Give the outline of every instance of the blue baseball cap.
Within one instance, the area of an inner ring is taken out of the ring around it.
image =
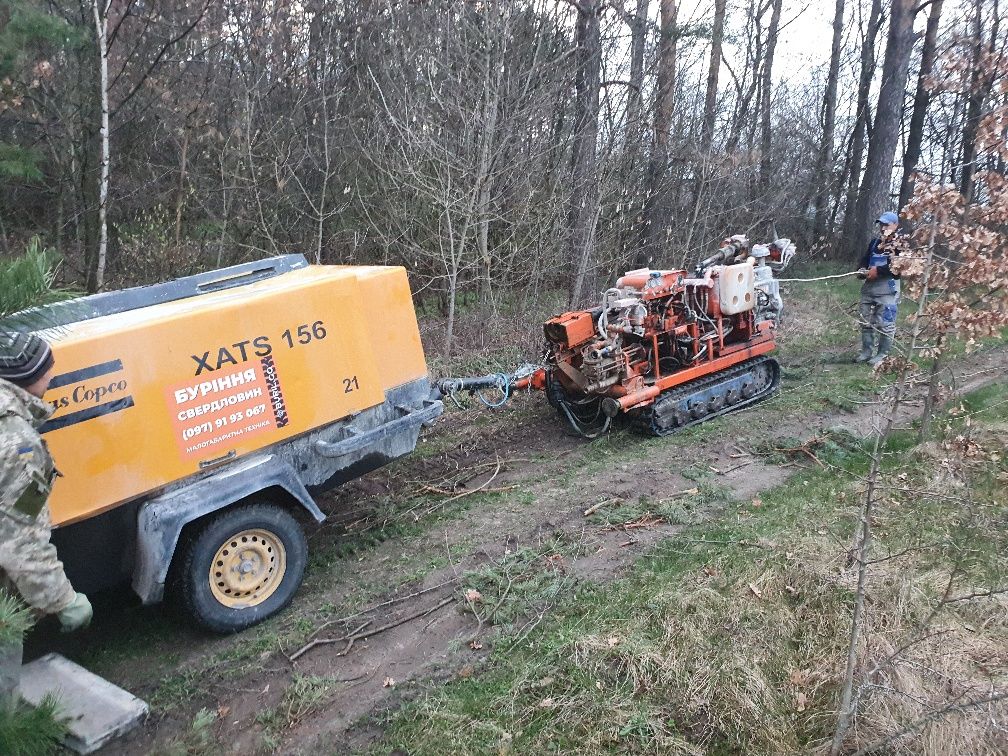
[[[897,223],[899,222],[899,217],[896,212],[888,211],[881,214],[877,221],[879,223],[886,225]]]

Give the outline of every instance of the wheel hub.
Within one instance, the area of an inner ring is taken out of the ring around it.
[[[272,595],[282,582],[286,567],[286,554],[282,541],[273,533],[259,529],[250,529],[235,534],[219,547],[210,566],[209,582],[212,593],[221,604],[233,608],[254,606],[263,602]]]

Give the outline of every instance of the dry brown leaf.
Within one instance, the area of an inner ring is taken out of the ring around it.
[[[758,598],[762,598],[762,592],[757,586],[750,582],[748,585],[748,587],[754,595]]]
[[[223,706],[218,706],[217,713],[218,718],[223,718],[227,717],[230,712],[231,708],[228,706]]]
[[[796,695],[796,705],[797,711],[801,712],[805,711],[806,707],[807,699],[805,693],[799,691]]]
[[[479,650],[483,648],[483,645],[481,641],[477,639],[473,639],[469,645],[471,649],[475,650]]]
[[[558,554],[553,554],[546,557],[544,561],[547,568],[559,570],[564,570],[565,568],[564,559],[562,555]]]
[[[387,688],[391,688],[396,685],[396,681],[391,677],[386,676],[383,681],[383,687]]]
[[[751,500],[751,506],[754,508],[758,508],[762,506],[762,501],[760,498],[756,497]]]
[[[466,590],[465,595],[466,600],[471,603],[476,603],[482,600],[482,595],[478,590],[470,588]]]

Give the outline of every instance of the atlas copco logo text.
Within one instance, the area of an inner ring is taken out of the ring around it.
[[[129,385],[121,360],[114,359],[80,368],[52,376],[45,398],[55,409],[53,417],[42,426],[41,433],[47,433],[85,421],[92,420],[134,407],[133,397],[129,392]]]
[[[72,392],[52,400],[52,406],[56,409],[68,408],[72,405],[98,405],[111,400],[127,392],[128,387],[127,380],[123,379],[107,383],[89,384],[82,384],[75,387]]]

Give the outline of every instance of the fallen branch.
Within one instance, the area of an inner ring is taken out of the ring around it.
[[[306,644],[288,657],[292,663],[309,651],[317,646],[343,642],[347,642],[347,646],[336,656],[345,656],[350,650],[356,640],[374,636],[418,618],[425,616],[446,606],[454,600],[451,595],[434,606],[417,612],[379,627],[370,632],[365,633],[359,632],[371,623],[371,619],[349,634],[336,638],[317,638]]]
[[[817,438],[813,438],[798,447],[790,448],[784,448],[774,447],[773,450],[782,453],[803,453],[820,466],[820,467],[825,468],[825,464],[813,453],[809,447],[816,444],[819,440]]]
[[[626,531],[657,526],[666,523],[665,519],[659,516],[652,515],[651,513],[646,513],[637,519],[623,523],[609,526],[603,528],[603,532],[622,531]]]
[[[914,721],[900,730],[859,749],[853,756],[864,756],[870,753],[875,753],[896,740],[919,729],[928,723],[951,713],[961,712],[998,701],[1008,699],[1008,692],[1002,692],[975,699],[971,699],[961,703],[953,703],[932,712]]]
[[[324,623],[317,628],[309,635],[307,640],[310,641],[317,637],[325,630],[334,625],[342,623],[345,624],[351,620],[366,614],[388,606],[420,596],[447,586],[456,583],[458,578],[457,577],[433,586],[385,601],[374,606],[339,619],[331,620]]]
[[[598,511],[599,509],[608,504],[616,503],[621,500],[617,498],[610,498],[599,502],[583,511],[583,516],[587,517]]]
[[[987,591],[971,593],[947,598],[944,603],[949,604],[957,602],[967,601],[980,598],[992,598],[996,596],[1008,593],[1008,587],[993,589]]]
[[[483,488],[464,491],[457,498],[479,490],[486,493],[498,493],[513,490],[517,488],[517,484],[499,487],[489,488]],[[451,491],[432,486],[424,485],[422,491],[445,496],[452,496],[458,493],[457,491]]]
[[[720,474],[725,475],[752,464],[756,461],[751,459],[746,461],[725,470]]]
[[[491,475],[484,483],[477,487],[452,496],[440,502],[434,507],[427,510],[424,514],[430,514],[436,509],[442,507],[447,504],[478,492],[484,491],[500,472],[503,462],[498,458],[494,472]]]

